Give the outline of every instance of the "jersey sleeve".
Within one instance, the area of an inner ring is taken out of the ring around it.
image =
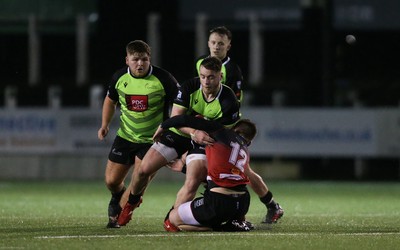
[[[163,109],[163,120],[167,119],[170,115],[170,108],[172,107],[173,101],[177,94],[179,84],[173,75],[167,71],[163,69],[156,66],[152,66],[153,68],[153,75],[156,76],[162,85],[165,92],[165,95]]]
[[[116,89],[116,85],[119,79],[123,74],[127,72],[127,68],[123,68],[114,73],[112,77],[111,78],[109,86],[108,85],[107,95],[109,98],[118,103],[119,97],[118,93]]]
[[[166,104],[171,105],[177,94],[178,90],[179,83],[178,82],[172,74],[167,71],[157,67],[153,66],[157,71],[157,76],[163,86],[166,93],[166,99],[165,97]]]
[[[239,113],[240,104],[233,93],[232,89],[228,88],[229,87],[224,86],[223,93],[221,93],[225,96],[221,99],[221,107],[223,107],[223,115],[220,119],[215,120],[228,127],[234,126],[233,125],[240,119],[240,111]]]
[[[197,78],[192,78],[182,83],[178,89],[178,92],[174,101],[174,105],[176,105],[183,108],[188,109],[190,108],[190,96],[194,89],[198,89],[196,87],[196,79],[199,79]]]
[[[243,97],[242,96],[242,89],[243,77],[242,72],[240,68],[236,63],[232,62],[231,62],[226,65],[227,69],[227,76],[225,84],[231,88],[234,92],[238,100],[241,101]]]

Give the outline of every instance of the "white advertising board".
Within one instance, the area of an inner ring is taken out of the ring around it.
[[[400,157],[400,109],[306,109],[242,108],[243,117],[252,119],[258,126],[258,133],[250,149],[254,157],[281,156],[294,156],[317,157],[329,156],[336,157],[358,156],[375,157]],[[59,153],[92,154],[104,155],[109,151],[118,126],[118,116],[114,117],[110,132],[106,141],[98,141],[97,132],[101,124],[101,110],[81,109],[63,109],[59,110],[45,109],[2,109],[0,113],[0,153],[49,154]]]
[[[253,156],[272,156],[276,155],[287,156],[336,156],[340,157],[355,156],[367,156],[376,157],[381,156],[400,157],[400,109],[385,110],[341,109],[277,109],[254,108],[242,110],[243,117],[252,119],[258,125],[258,133],[252,145],[251,150]]]
[[[101,111],[86,109],[65,109],[61,110],[45,109],[16,109],[8,110],[0,110],[0,153],[38,153],[42,154],[57,153],[87,153],[104,154],[109,150],[116,133],[118,117],[114,117],[107,140],[102,142],[97,139],[97,132],[101,124]]]

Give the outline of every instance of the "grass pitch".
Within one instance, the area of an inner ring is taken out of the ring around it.
[[[107,205],[110,197],[103,182],[0,182],[0,249],[177,249],[296,249],[400,249],[400,183],[344,182],[270,182],[269,186],[275,198],[286,211],[280,222],[271,226],[264,225],[259,223],[267,211],[253,192],[252,203],[247,219],[256,224],[256,230],[242,233],[202,232],[169,233],[164,231],[162,224],[163,218],[173,203],[181,183],[167,183],[155,179],[148,188],[141,206],[135,211],[133,220],[126,226],[119,229],[106,229],[107,215]]]

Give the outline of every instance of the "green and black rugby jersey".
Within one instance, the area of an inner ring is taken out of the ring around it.
[[[177,93],[178,83],[176,79],[168,72],[158,67],[151,65],[148,73],[145,77],[139,78],[134,77],[130,72],[128,66],[118,71],[113,75],[111,84],[108,89],[108,97],[120,104],[120,126],[117,132],[117,135],[129,141],[137,143],[152,143],[152,137],[158,127],[163,121],[169,117],[169,110]]]
[[[239,101],[242,101],[243,95],[242,89],[243,77],[240,67],[229,57],[228,56],[222,60],[222,67],[221,71],[222,73],[222,84],[224,84],[230,87],[234,92],[236,96]],[[209,55],[205,55],[200,57],[199,57],[196,62],[196,70],[198,75],[199,75],[200,67],[201,62],[207,57],[209,57]]]
[[[186,109],[186,114],[196,116],[200,116],[208,120],[215,120],[227,127],[231,127],[240,119],[239,108],[239,103],[233,91],[225,85],[222,85],[215,99],[209,102],[206,101],[202,92],[202,89],[199,76],[183,82],[179,89],[173,105],[176,105],[182,108]],[[183,133],[175,129],[171,129],[179,134],[184,135]]]

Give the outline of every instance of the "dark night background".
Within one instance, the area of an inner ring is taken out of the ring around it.
[[[258,87],[268,94],[275,90],[283,90],[287,95],[287,106],[342,106],[351,105],[348,100],[343,100],[339,95],[352,91],[356,91],[363,105],[368,107],[383,106],[398,106],[400,89],[399,78],[400,31],[396,29],[331,30],[329,48],[330,62],[323,64],[323,36],[328,26],[324,26],[324,13],[320,6],[302,9],[302,20],[298,29],[281,29],[267,30],[263,31],[265,68],[263,74],[265,79]],[[124,46],[130,41],[136,39],[146,40],[146,17],[151,12],[158,12],[161,16],[160,26],[162,59],[161,65],[175,75],[180,81],[192,76],[194,72],[193,65],[195,56],[194,29],[182,29],[179,18],[179,0],[169,1],[156,0],[148,1],[114,1],[98,0],[97,4],[98,20],[92,26],[89,44],[89,79],[86,85],[97,84],[106,84],[113,72],[124,64]],[[42,46],[42,79],[38,85],[43,86],[57,84],[66,88],[75,86],[75,32],[44,32],[41,36]],[[15,84],[19,86],[27,86],[28,41],[26,33],[1,32],[0,41],[2,86]],[[244,76],[248,80],[248,30],[231,25],[234,36],[232,44],[231,55],[241,66]],[[271,97],[255,96],[249,103],[256,105],[271,105]],[[330,77],[332,82],[330,86],[321,86],[324,67],[329,67]],[[355,45],[345,44],[344,37],[350,32],[358,38]],[[255,90],[247,84],[243,87],[250,91]],[[215,24],[226,24],[229,28],[229,22]],[[9,24],[3,20],[2,25]]]

